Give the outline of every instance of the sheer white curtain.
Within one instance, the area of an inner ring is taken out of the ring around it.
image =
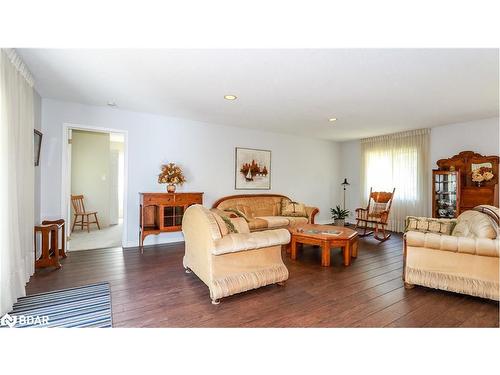
[[[407,215],[428,216],[429,189],[428,157],[429,153],[429,128],[369,138],[361,140],[362,182],[363,186],[362,193],[362,200],[366,204],[371,186],[374,191],[391,191],[395,187],[396,191],[388,223],[388,229],[399,232],[404,231],[405,219]]]
[[[0,315],[10,311],[17,298],[25,295],[25,285],[34,271],[33,236],[34,214],[34,167],[33,154],[34,134],[33,80],[28,70],[14,50],[1,48],[0,53]]]

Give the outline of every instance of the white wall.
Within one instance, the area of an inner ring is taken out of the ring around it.
[[[72,135],[71,179],[71,195],[84,195],[84,202],[86,211],[97,211],[99,223],[101,227],[109,227],[110,217],[110,134],[97,132],[73,130]]]
[[[462,151],[474,151],[484,155],[497,155],[500,153],[499,146],[499,118],[486,119],[446,125],[435,127],[431,129],[430,138],[430,158],[429,173],[437,167],[436,163],[439,159],[452,157]],[[354,141],[344,142],[340,143],[340,151],[342,155],[342,161],[340,169],[341,177],[347,177],[352,184],[349,188],[348,193],[348,209],[352,211],[361,205],[361,183],[360,179],[361,165],[361,148],[359,139]],[[350,219],[352,222],[352,214]]]
[[[443,158],[448,158],[462,151],[473,151],[485,155],[499,155],[499,118],[488,119],[447,125],[431,128],[431,143],[430,147],[431,165],[433,169],[437,168],[436,161]]]
[[[43,99],[42,122],[46,147],[42,148],[42,215],[49,217],[61,217],[61,148],[63,123],[101,127],[128,131],[128,163],[127,222],[127,246],[138,246],[139,192],[165,192],[166,186],[156,183],[160,165],[168,161],[177,162],[183,167],[188,181],[179,191],[204,191],[204,206],[210,206],[217,199],[225,195],[256,192],[234,190],[234,147],[268,149],[272,151],[272,191],[259,191],[281,193],[294,199],[320,208],[318,222],[330,222],[329,210],[334,202],[339,202],[340,185],[339,170],[340,155],[338,143],[295,136],[197,122],[188,120],[86,105]],[[180,232],[147,237],[145,244],[183,240]]]

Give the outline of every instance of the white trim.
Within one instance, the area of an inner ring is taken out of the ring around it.
[[[71,222],[71,218],[67,218],[68,214],[67,210],[70,204],[70,199],[68,194],[66,194],[67,188],[67,174],[68,170],[67,165],[67,150],[68,130],[83,130],[106,133],[121,133],[124,137],[124,183],[123,206],[123,219],[122,242],[122,247],[126,247],[128,244],[127,222],[128,223],[127,205],[128,197],[128,131],[126,130],[107,128],[69,123],[63,123],[62,132],[62,148],[61,179],[61,216],[65,219],[70,232]]]

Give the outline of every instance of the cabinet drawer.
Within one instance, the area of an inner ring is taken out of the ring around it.
[[[147,196],[143,198],[144,205],[165,205],[174,204],[175,200],[174,196],[173,195],[171,196],[166,195],[162,196]]]
[[[199,194],[183,194],[181,195],[176,195],[175,199],[175,203],[179,205],[202,204],[202,196]]]

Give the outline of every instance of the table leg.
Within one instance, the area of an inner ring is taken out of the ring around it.
[[[328,241],[326,241],[322,243],[322,266],[328,267],[329,265],[330,267],[330,245]]]
[[[290,250],[290,256],[292,260],[296,260],[297,256],[297,244],[296,240],[292,237],[291,241]]]
[[[57,228],[51,231],[51,236],[53,240],[52,242],[53,246],[54,255],[53,262],[54,266],[59,270],[62,266],[59,261],[59,246],[58,242],[59,236],[59,229],[60,228],[56,227]]]
[[[345,246],[343,248],[344,266],[348,266],[350,265],[351,251],[350,241],[345,242]]]
[[[61,242],[62,240],[61,246],[61,250],[59,255],[63,258],[65,258],[67,257],[66,252],[66,235],[65,228],[65,224],[63,221],[62,225]]]
[[[352,246],[351,257],[356,258],[358,254],[358,240],[359,239],[355,238],[352,244]]]

